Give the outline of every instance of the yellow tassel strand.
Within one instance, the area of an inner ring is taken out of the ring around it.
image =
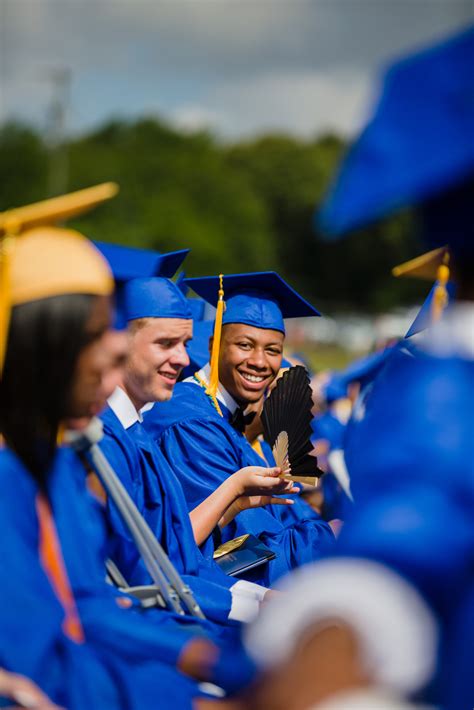
[[[442,314],[448,303],[449,297],[447,290],[447,286],[450,276],[450,270],[448,265],[449,261],[449,253],[445,253],[444,262],[438,267],[437,276],[437,281],[434,292],[431,309],[431,314],[432,322],[435,323],[441,318]]]
[[[0,246],[0,377],[2,374],[6,351],[6,344],[7,340],[10,316],[10,290],[8,285],[10,280],[9,275],[9,262],[7,240],[9,238],[2,238]]]
[[[64,422],[60,422],[56,436],[56,443],[58,447],[64,445],[66,438],[65,439],[66,429]]]
[[[217,309],[215,321],[213,341],[210,364],[210,369],[209,384],[205,392],[215,401],[217,400],[217,394],[219,382],[219,357],[223,315],[225,309],[223,281],[223,274],[219,274],[219,287]]]
[[[0,237],[0,377],[2,376],[6,352],[10,319],[11,305],[10,272],[11,255],[14,247],[15,238],[15,234],[20,231],[21,225],[12,219],[5,227],[5,231],[4,235]]]
[[[207,396],[210,396],[208,389],[208,383],[200,376],[197,371],[192,377],[200,384],[200,386],[204,388]],[[210,397],[214,407],[220,416],[223,417],[223,413],[216,395]]]

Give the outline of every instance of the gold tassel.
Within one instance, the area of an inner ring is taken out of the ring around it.
[[[223,315],[225,308],[223,282],[223,274],[219,274],[219,287],[217,307],[214,330],[213,341],[210,364],[210,370],[209,383],[206,392],[214,401],[217,399],[217,394],[219,382],[219,357]]]
[[[2,238],[0,246],[0,376],[2,375],[6,352],[6,344],[7,340],[10,316],[9,287],[9,265],[8,248],[6,242],[8,238]]]
[[[20,231],[20,224],[13,220],[11,224],[5,226],[5,234],[0,239],[0,377],[2,376],[6,353],[10,320],[11,306],[10,271],[11,255],[13,250],[15,238],[15,234]]]
[[[441,318],[442,314],[448,303],[449,297],[447,290],[447,284],[450,278],[449,259],[449,252],[447,252],[444,257],[443,262],[438,268],[437,273],[437,282],[435,286],[431,308],[431,318],[433,323],[435,323]]]
[[[64,423],[60,421],[58,428],[56,436],[56,444],[58,447],[64,445],[66,438],[65,436],[66,432],[66,427]]]

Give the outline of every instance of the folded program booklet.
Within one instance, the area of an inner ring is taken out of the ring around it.
[[[238,576],[255,567],[268,563],[268,561],[275,558],[276,554],[255,536],[248,534],[222,544],[214,553],[214,559],[224,572],[230,576]]]

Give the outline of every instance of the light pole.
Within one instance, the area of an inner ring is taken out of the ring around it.
[[[66,192],[68,187],[68,156],[65,144],[67,120],[67,115],[70,97],[71,71],[68,67],[57,67],[48,72],[47,77],[53,84],[53,95],[47,115],[47,126],[46,135],[50,150],[50,166],[48,187],[49,196],[54,196]]]

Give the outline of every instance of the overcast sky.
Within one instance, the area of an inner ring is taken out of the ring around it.
[[[364,119],[380,68],[394,57],[474,21],[474,0],[7,0],[0,0],[0,118],[20,115],[46,129],[56,84],[51,77],[60,70],[69,69],[71,77],[66,126],[69,132],[84,131],[111,117],[136,117],[142,115],[159,115],[189,130],[207,125],[225,139],[233,139],[273,130],[283,130],[305,137],[330,129],[350,136]]]

